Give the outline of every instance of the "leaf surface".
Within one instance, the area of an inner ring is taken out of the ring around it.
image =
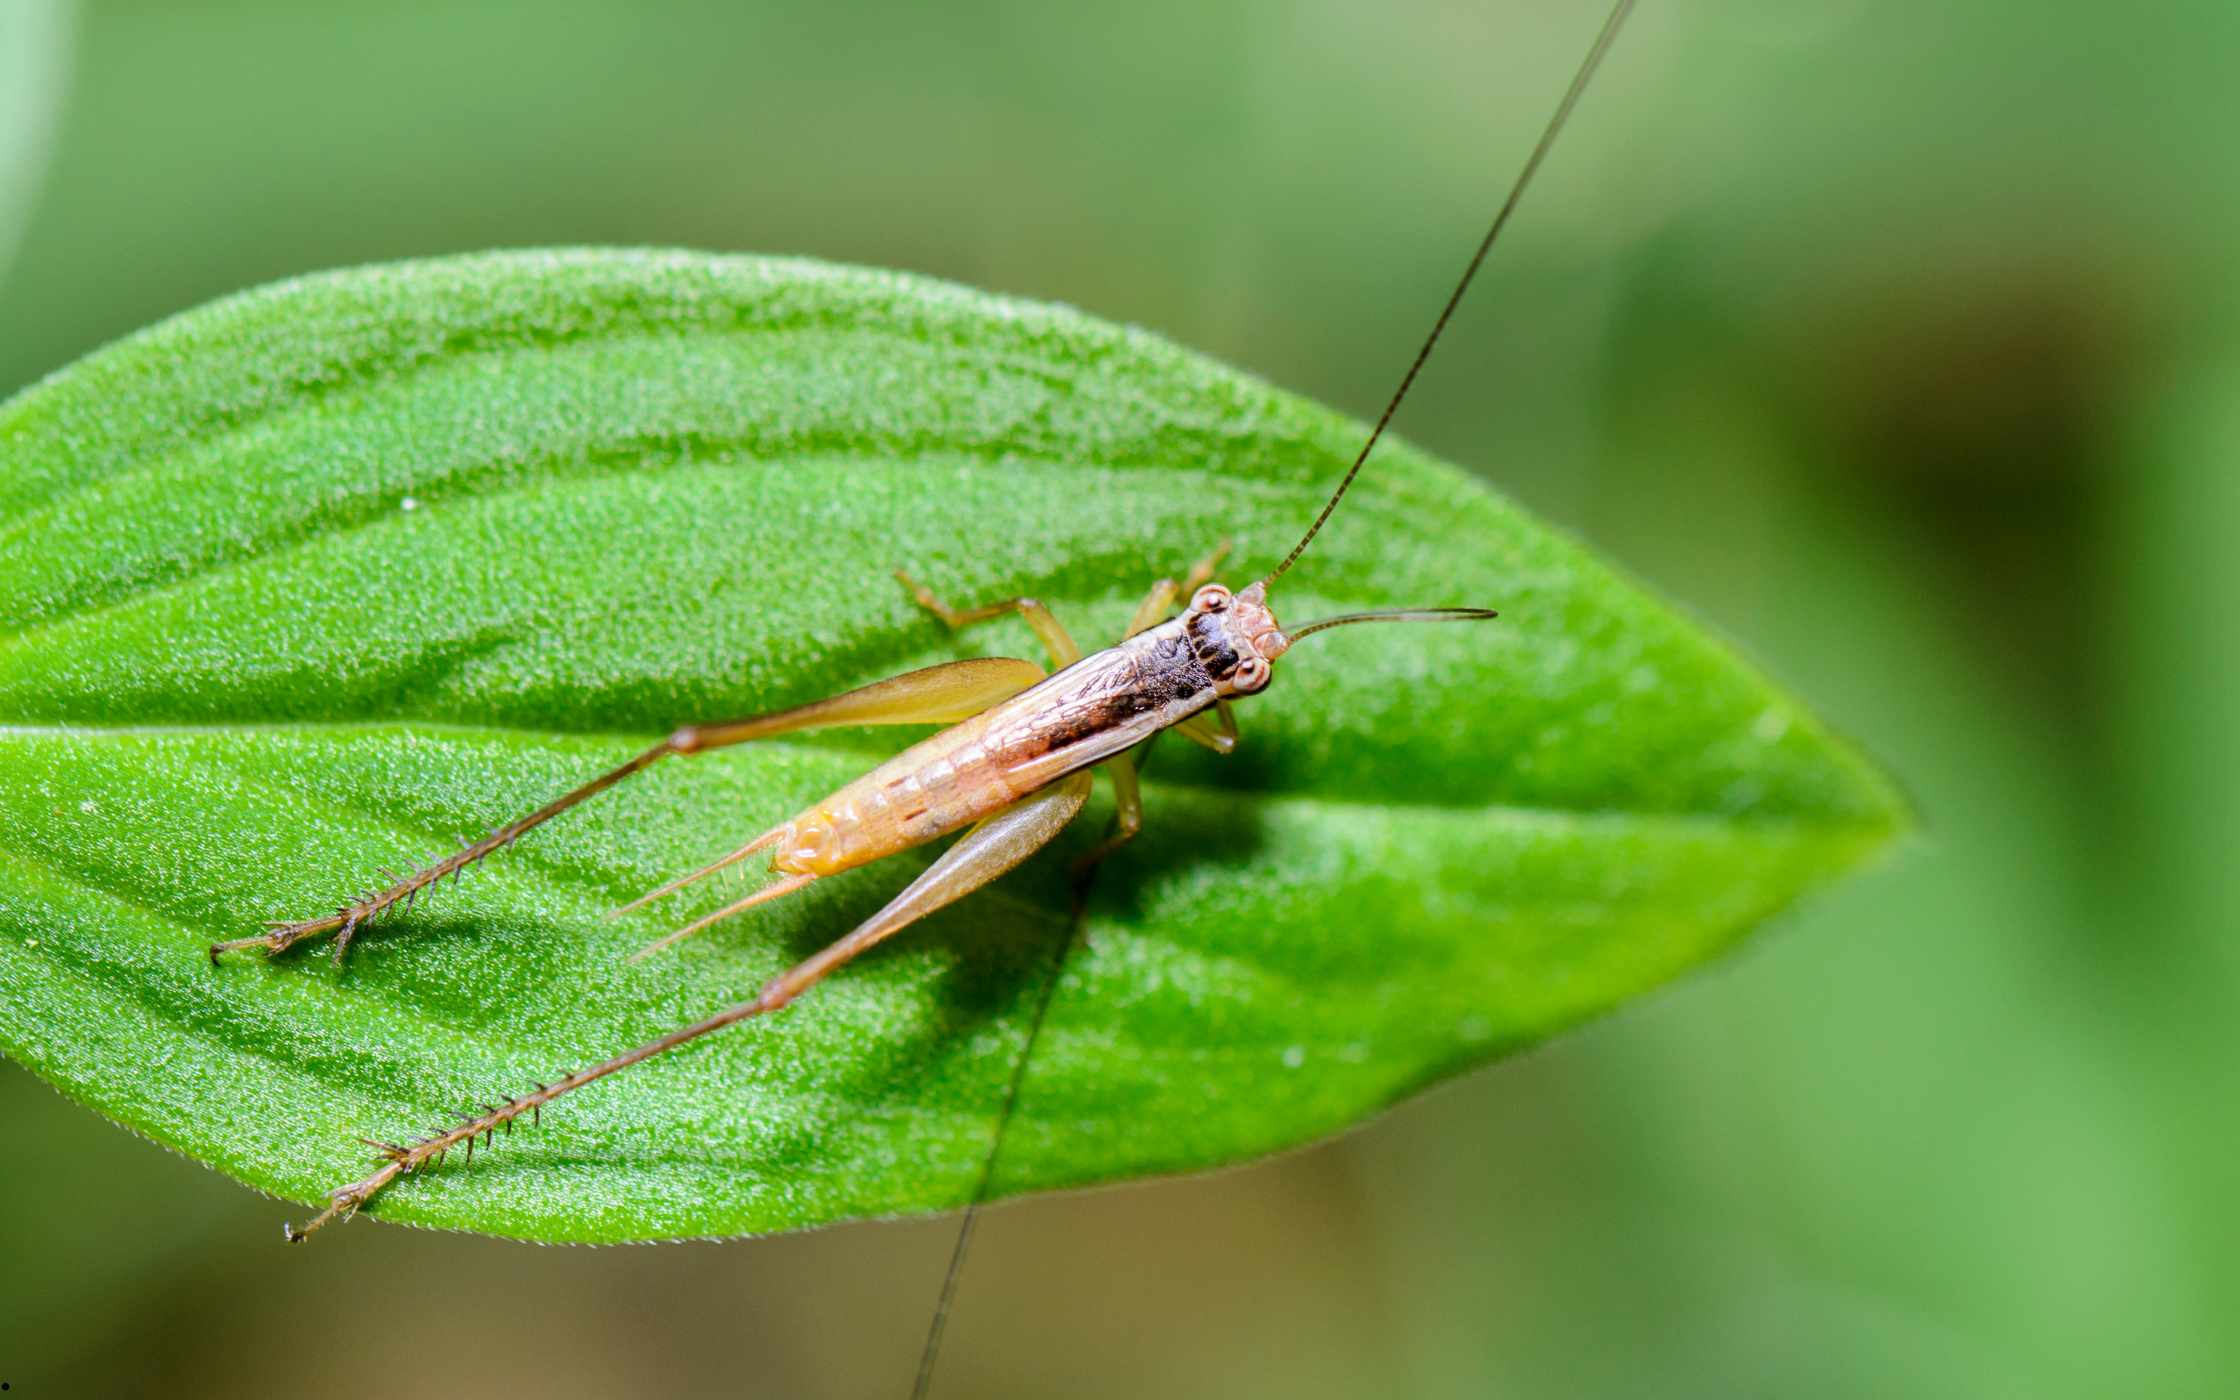
[[[367,1169],[364,1137],[405,1137],[728,1005],[866,916],[930,857],[919,851],[816,886],[634,966],[623,957],[738,886],[613,922],[603,912],[800,808],[897,746],[896,731],[840,731],[671,762],[559,819],[359,940],[339,970],[321,955],[207,961],[206,944],[315,911],[591,777],[679,723],[779,707],[958,655],[1039,655],[1015,620],[953,638],[890,579],[904,564],[957,603],[1034,593],[1091,645],[1114,637],[1147,586],[1231,535],[1239,585],[1280,558],[1360,442],[1362,426],[1136,331],[912,277],[799,262],[662,253],[497,254],[353,271],[269,287],[195,311],[98,353],[0,409],[0,1046],[85,1104],[259,1188],[308,1203]],[[1245,743],[1226,761],[1169,740],[1148,766],[1146,833],[1101,871],[1027,1073],[992,1183],[997,1195],[1207,1167],[1302,1143],[1660,984],[1879,849],[1905,824],[1901,805],[1872,769],[1720,644],[1460,472],[1392,443],[1273,602],[1288,621],[1382,605],[1495,605],[1494,624],[1342,629],[1301,643],[1241,713]],[[1055,851],[852,964],[783,1015],[733,1028],[568,1098],[490,1155],[416,1175],[369,1207],[380,1217],[543,1240],[601,1241],[756,1232],[959,1205],[973,1191],[1029,1016],[1070,927],[1065,865],[1110,810],[1101,801]]]

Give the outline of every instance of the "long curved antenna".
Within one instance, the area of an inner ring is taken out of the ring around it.
[[[911,1390],[911,1400],[928,1400],[941,1346],[979,1214],[993,1180],[993,1174],[1010,1121],[1015,1113],[1028,1064],[1040,1037],[1058,985],[1086,915],[1086,904],[1094,866],[1075,888],[1074,907],[1052,968],[1038,995],[1019,1056],[1014,1063],[993,1134],[971,1197],[967,1201],[946,1269]]]
[[[1633,7],[1635,0],[1618,0],[1588,54],[1403,379],[1343,480],[1305,535],[1261,586],[1271,583],[1295,561],[1319,531],[1349,487],[1413,383],[1475,275]],[[966,1207],[914,1379],[912,1400],[924,1400],[929,1395],[946,1327],[982,1200],[986,1196],[1024,1078],[1060,977],[1080,929],[1087,889],[1076,890],[1076,908],[1051,973],[1041,991],[1005,1096],[976,1188]],[[1397,613],[1348,615],[1321,620],[1291,634],[1294,639],[1316,630],[1362,621],[1461,620],[1494,616],[1484,609],[1419,609]]]
[[[1342,499],[1405,398],[1481,266],[1566,123],[1634,5],[1634,0],[1618,0],[1529,156],[1418,351],[1351,466],[1311,526],[1282,562],[1262,581],[1264,587],[1278,579],[1307,548]]]
[[[1316,632],[1340,626],[1374,622],[1437,622],[1493,619],[1499,615],[1495,610],[1480,608],[1431,608],[1382,610],[1340,615],[1318,620],[1301,627],[1288,630],[1288,640],[1293,643]]]

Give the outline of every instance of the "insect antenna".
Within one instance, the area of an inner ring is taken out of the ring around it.
[[[991,1140],[972,1194],[967,1202],[945,1272],[911,1392],[912,1400],[928,1400],[944,1333],[953,1306],[979,1212],[989,1190],[1007,1129],[1016,1109],[1027,1068],[1071,952],[1085,919],[1087,899],[1096,868],[1091,867],[1077,884],[1066,932],[1049,974],[1039,992],[1020,1052],[1014,1063]]]
[[[1307,548],[1347,491],[1402,402],[1479,269],[1634,7],[1634,0],[1617,0],[1547,125],[1389,402],[1342,480],[1303,537],[1276,569],[1252,587],[1265,591]],[[1075,908],[1050,973],[1037,998],[976,1185],[966,1205],[921,1356],[912,1392],[913,1400],[926,1400],[980,1207],[990,1187],[1007,1130],[1017,1108],[1024,1077],[1058,985],[1082,925],[1092,870],[1075,892]],[[1291,633],[1293,640],[1319,630],[1361,622],[1474,620],[1495,616],[1490,610],[1467,608],[1397,610],[1343,615],[1314,622]]]
[[[1495,610],[1480,608],[1456,607],[1452,608],[1403,609],[1381,610],[1333,616],[1288,631],[1288,640],[1293,643],[1308,635],[1339,626],[1373,622],[1437,622],[1493,619],[1499,615]]]
[[[1263,591],[1285,572],[1311,543],[1349,489],[1413,385],[1495,242],[1506,226],[1634,6],[1634,0],[1617,0],[1588,52],[1418,350],[1343,478],[1306,532],[1276,568],[1259,582]]]

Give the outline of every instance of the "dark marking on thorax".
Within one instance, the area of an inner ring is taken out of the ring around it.
[[[1214,684],[1182,629],[1164,625],[1121,644],[1120,664],[1111,666],[1074,694],[1073,699],[1038,736],[1052,750],[1066,748],[1150,714],[1203,697],[1209,704]]]
[[[1186,617],[1187,645],[1192,653],[1192,658],[1206,677],[1209,686],[1215,681],[1228,677],[1237,669],[1240,658],[1228,635],[1223,618],[1217,614],[1193,612]]]

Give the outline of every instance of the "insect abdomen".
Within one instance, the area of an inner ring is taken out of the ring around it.
[[[930,840],[984,818],[1061,777],[1115,755],[1213,703],[1214,687],[1177,621],[1150,630],[1088,657],[1006,701],[923,740],[794,818],[777,844],[772,868],[793,873],[830,875]]]

